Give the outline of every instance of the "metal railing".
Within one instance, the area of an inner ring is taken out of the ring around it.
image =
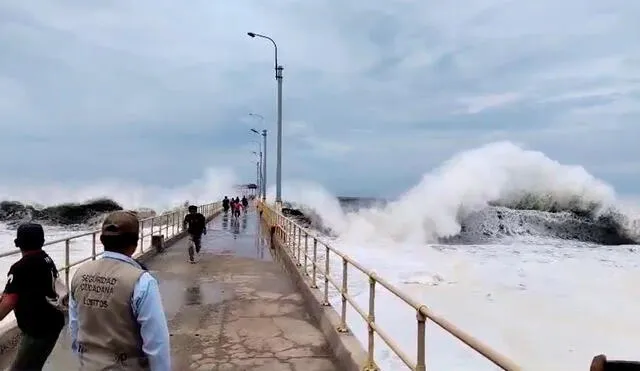
[[[58,268],[59,272],[64,272],[64,282],[69,288],[72,269],[89,260],[94,260],[104,253],[99,238],[101,230],[92,231],[73,235],[68,237],[46,242],[44,248],[51,256]],[[187,208],[180,208],[156,216],[140,219],[140,234],[138,242],[138,246],[134,257],[138,256],[142,254],[151,247],[151,237],[155,235],[163,235],[165,240],[173,237],[182,232],[182,225],[183,219],[187,212]],[[84,248],[88,248],[89,243],[92,251],[89,256],[85,256],[76,260],[72,261],[72,244],[85,242]],[[210,217],[223,208],[219,202],[198,206],[198,211],[206,217]],[[59,254],[53,254],[52,250],[64,243],[64,248],[63,255],[64,263],[59,263],[56,258],[60,258]],[[19,249],[13,250],[0,254],[0,258],[12,257],[21,253]]]
[[[426,371],[426,325],[427,319],[432,321],[453,337],[458,339],[501,369],[511,371],[521,370],[520,366],[462,330],[441,316],[430,310],[427,306],[416,301],[396,287],[342,252],[332,247],[314,233],[267,205],[260,202],[259,206],[263,212],[263,217],[268,224],[276,227],[275,234],[287,248],[287,252],[306,276],[310,277],[310,287],[323,291],[323,305],[330,306],[329,297],[330,284],[335,288],[341,297],[340,312],[340,326],[336,329],[340,332],[348,332],[347,315],[347,305],[351,306],[367,324],[368,339],[366,344],[367,362],[363,370],[378,370],[374,360],[375,338],[376,333],[410,370]],[[376,289],[378,285],[383,287],[389,292],[414,309],[416,313],[417,331],[416,358],[415,362],[394,341],[389,334],[376,324]],[[369,294],[368,309],[365,311],[348,292],[349,266],[353,267],[368,277]],[[342,272],[340,283],[331,277],[331,255],[341,258]],[[319,280],[324,282],[322,289],[318,285]]]

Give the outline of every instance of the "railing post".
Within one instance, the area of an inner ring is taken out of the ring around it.
[[[291,254],[295,261],[296,258],[295,243],[296,226],[294,225],[293,225],[289,220],[288,225],[291,230],[290,236],[292,236],[292,237],[289,244],[288,244]]]
[[[416,371],[426,371],[426,358],[425,354],[426,342],[426,316],[421,312],[422,306],[417,310],[416,316],[417,322],[417,358]]]
[[[304,254],[304,273],[307,277],[308,275],[308,233],[309,232],[305,231]]]
[[[292,245],[294,241],[293,237],[292,236],[294,232],[292,229],[292,225],[290,221],[291,220],[286,219],[286,223],[287,227],[286,229],[287,237],[287,241],[288,241],[287,245],[290,251],[293,250],[293,246]],[[292,255],[295,257],[295,254]]]
[[[65,283],[67,288],[71,287],[70,286],[70,278],[69,280],[70,274],[70,267],[69,269],[70,263],[70,240],[66,238],[65,243]]]
[[[314,237],[313,240],[313,250],[312,271],[312,288],[316,289],[318,288],[317,283],[317,242],[318,242],[316,237]]]
[[[375,366],[374,357],[375,348],[374,345],[374,332],[373,325],[375,322],[375,291],[376,281],[374,275],[369,275],[369,308],[367,321],[368,331],[368,340],[367,361],[367,365],[365,366],[365,370],[375,370],[378,368]]]
[[[323,305],[326,306],[330,306],[330,304],[328,298],[329,281],[330,267],[330,251],[329,247],[325,245],[325,264],[324,285],[324,300]]]
[[[92,260],[96,260],[96,233],[93,233],[92,236]]]
[[[140,234],[139,241],[141,252],[142,254],[144,251],[144,226],[145,222],[143,221],[142,220],[140,227]]]
[[[300,254],[301,256],[301,233],[302,231],[300,226],[298,226],[297,245],[297,261],[296,265],[299,267],[301,266],[301,262],[302,260]]]
[[[348,284],[348,262],[346,258],[342,256],[342,281],[341,300],[342,304],[341,311],[341,322],[339,327],[337,328],[338,332],[344,333],[348,332],[346,321],[347,311],[347,306]]]
[[[165,236],[167,240],[169,237],[169,231],[168,233],[169,227],[169,214],[166,214],[165,219],[166,219],[165,232]]]
[[[289,230],[289,237],[291,240],[290,248],[293,249],[295,245],[295,227],[292,221],[290,220],[288,220]]]

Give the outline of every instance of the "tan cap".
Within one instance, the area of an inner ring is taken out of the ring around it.
[[[126,233],[137,234],[139,233],[139,222],[136,212],[121,210],[110,213],[104,221],[102,227],[102,234],[106,236],[118,236]]]

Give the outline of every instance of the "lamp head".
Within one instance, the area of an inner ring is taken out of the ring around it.
[[[256,34],[252,32],[248,32],[247,35],[253,38],[257,35]]]

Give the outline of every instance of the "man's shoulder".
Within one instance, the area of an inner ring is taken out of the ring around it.
[[[21,270],[24,265],[23,258],[21,258],[21,259],[11,265],[10,267],[7,276],[12,275]]]
[[[33,259],[36,257],[32,256],[27,255],[23,256],[17,261],[11,265],[10,269],[10,273],[15,273],[16,271],[20,271],[25,269],[30,270],[37,263],[39,259]]]

